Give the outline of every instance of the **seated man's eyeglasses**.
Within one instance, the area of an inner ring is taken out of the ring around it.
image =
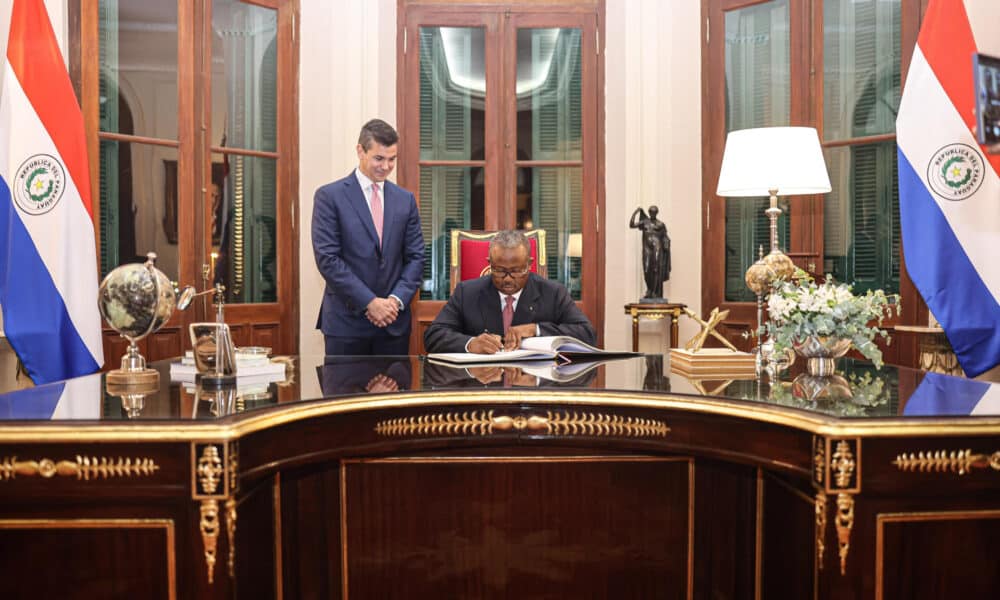
[[[527,275],[531,267],[527,265],[518,269],[508,269],[491,266],[491,275],[500,279],[506,278],[508,276],[515,278]]]

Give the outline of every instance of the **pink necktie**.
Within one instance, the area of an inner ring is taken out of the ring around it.
[[[371,195],[371,210],[375,228],[380,242],[382,241],[383,217],[382,202],[379,193],[379,187],[377,183],[373,183]]]
[[[507,331],[511,327],[514,313],[514,297],[508,294],[505,298],[505,305],[502,314],[504,334],[506,335]]]

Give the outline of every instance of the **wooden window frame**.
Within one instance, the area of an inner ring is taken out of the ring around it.
[[[166,274],[183,284],[203,288],[202,266],[209,261],[211,203],[212,159],[220,153],[272,158],[276,160],[276,256],[277,302],[226,305],[226,316],[237,344],[270,346],[276,353],[295,354],[299,344],[298,311],[298,238],[292,216],[298,212],[298,110],[299,49],[298,20],[300,0],[239,0],[245,4],[277,10],[277,135],[275,152],[215,147],[205,134],[211,127],[211,0],[177,0],[178,12],[178,108],[177,138],[169,140],[99,131],[99,75],[98,0],[71,0],[68,7],[70,72],[80,98],[90,161],[91,191],[96,211],[100,201],[99,160],[101,139],[177,147],[177,221],[178,273]],[[186,328],[190,322],[215,319],[196,303],[187,312],[176,311],[170,321],[150,340],[144,340],[143,352],[149,361],[176,355],[190,346]],[[126,345],[108,328],[104,335],[107,367],[113,367]],[[95,219],[95,238],[100,244],[100,221]]]
[[[705,312],[714,307],[730,311],[729,318],[719,327],[724,335],[738,346],[749,349],[752,343],[742,335],[754,329],[756,322],[756,304],[725,301],[725,200],[715,194],[725,142],[725,109],[724,84],[725,51],[725,12],[765,3],[770,0],[702,0],[702,20],[706,28],[702,41],[702,191],[703,236],[702,241],[702,305]],[[823,0],[789,0],[790,33],[790,125],[815,126],[823,140]],[[821,266],[824,255],[824,196],[799,196],[790,203],[791,214],[782,214],[781,219],[790,219],[791,232],[786,252],[799,267],[808,268],[810,261]],[[926,8],[927,0],[901,0],[901,80],[905,83],[906,73],[915,45],[921,17]],[[927,307],[905,269],[905,263],[900,255],[900,277],[901,315],[887,324],[891,328],[897,324],[927,324]],[[911,336],[898,336],[886,350],[886,362],[915,366],[917,358],[916,340]],[[850,138],[823,143],[824,148],[894,140],[897,135],[891,134]]]

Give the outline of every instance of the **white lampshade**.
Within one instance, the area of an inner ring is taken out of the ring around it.
[[[568,245],[566,253],[567,257],[582,257],[582,233],[570,233],[568,237]]]
[[[832,190],[816,128],[807,127],[769,127],[734,131],[728,133],[717,190],[717,195],[725,197],[764,197],[770,195],[769,190],[775,189],[780,196],[827,193]]]

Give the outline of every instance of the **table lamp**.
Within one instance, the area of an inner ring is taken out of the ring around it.
[[[817,194],[831,192],[831,186],[817,132],[812,127],[770,127],[732,131],[727,137],[716,194],[723,197],[755,197],[770,196],[770,206],[765,212],[770,220],[770,253],[762,259],[775,273],[777,278],[789,279],[796,269],[790,258],[778,248],[777,220],[782,211],[777,205],[777,196]]]

